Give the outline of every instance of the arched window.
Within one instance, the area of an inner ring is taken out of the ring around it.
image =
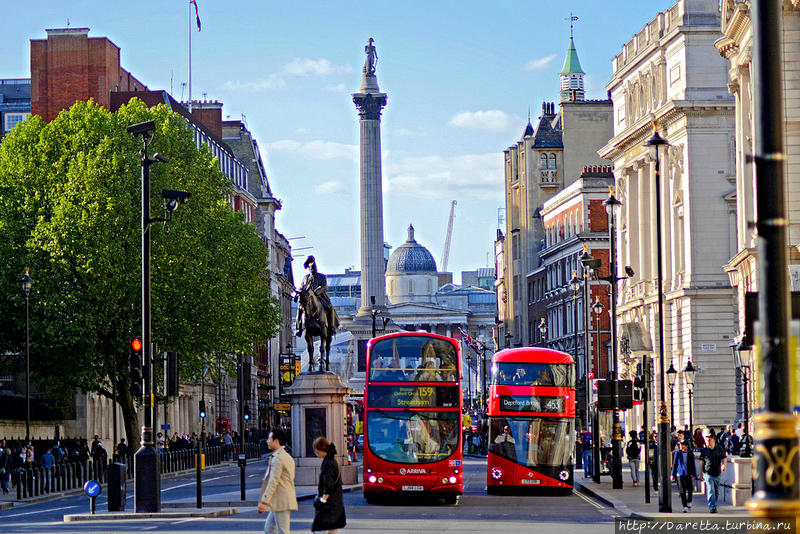
[[[395,293],[395,280],[393,279],[391,280],[390,281],[390,295],[394,295]]]
[[[556,169],[556,155],[552,153],[549,156],[549,168],[552,169]]]
[[[429,279],[427,281],[427,292],[428,294],[432,294],[433,293],[432,286],[432,281],[433,280]]]
[[[540,159],[540,168],[543,169],[547,169],[548,167],[547,161],[548,162],[547,154],[541,154]]]
[[[408,281],[408,293],[413,295],[414,291],[413,278]]]

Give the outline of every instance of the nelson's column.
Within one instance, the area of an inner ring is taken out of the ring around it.
[[[365,341],[371,337],[373,316],[373,308],[379,314],[386,316],[385,275],[382,191],[381,141],[380,130],[381,112],[387,101],[387,95],[380,92],[375,72],[378,57],[371,37],[365,47],[366,57],[360,91],[352,95],[359,115],[360,129],[360,227],[361,249],[361,300],[360,307],[353,322],[348,328],[359,342],[359,360],[362,361]]]

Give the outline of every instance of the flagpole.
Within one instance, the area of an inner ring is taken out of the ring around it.
[[[189,37],[188,42],[188,109],[189,113],[192,113],[192,47],[192,40],[191,36],[193,32],[192,29],[191,2],[187,2],[188,12],[188,33]]]

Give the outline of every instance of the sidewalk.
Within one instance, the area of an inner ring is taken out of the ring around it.
[[[673,518],[677,519],[727,517],[735,516],[748,517],[748,513],[744,506],[734,507],[731,500],[730,488],[721,487],[717,504],[718,514],[710,514],[705,494],[696,490],[702,486],[698,481],[695,485],[691,510],[684,515],[679,492],[675,483],[671,483],[671,503],[672,513],[659,513],[659,493],[654,491],[651,483],[650,490],[650,504],[645,503],[644,471],[640,471],[640,485],[634,487],[631,481],[629,468],[626,464],[623,468],[623,489],[612,489],[611,476],[601,476],[599,485],[591,479],[583,479],[583,469],[575,468],[574,483],[576,490],[593,497],[618,511],[621,516],[638,519],[656,519]]]

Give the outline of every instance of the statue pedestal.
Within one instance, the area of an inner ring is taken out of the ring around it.
[[[301,373],[286,391],[292,406],[292,454],[296,463],[295,482],[296,486],[317,486],[319,479],[319,473],[322,460],[313,453],[313,441],[320,436],[324,436],[336,446],[343,484],[357,484],[357,465],[348,465],[347,452],[346,407],[345,400],[351,390],[344,385],[339,375],[328,372]]]
[[[734,467],[734,482],[732,486],[732,501],[734,506],[744,506],[746,501],[752,497],[752,458],[732,457],[731,462]]]

